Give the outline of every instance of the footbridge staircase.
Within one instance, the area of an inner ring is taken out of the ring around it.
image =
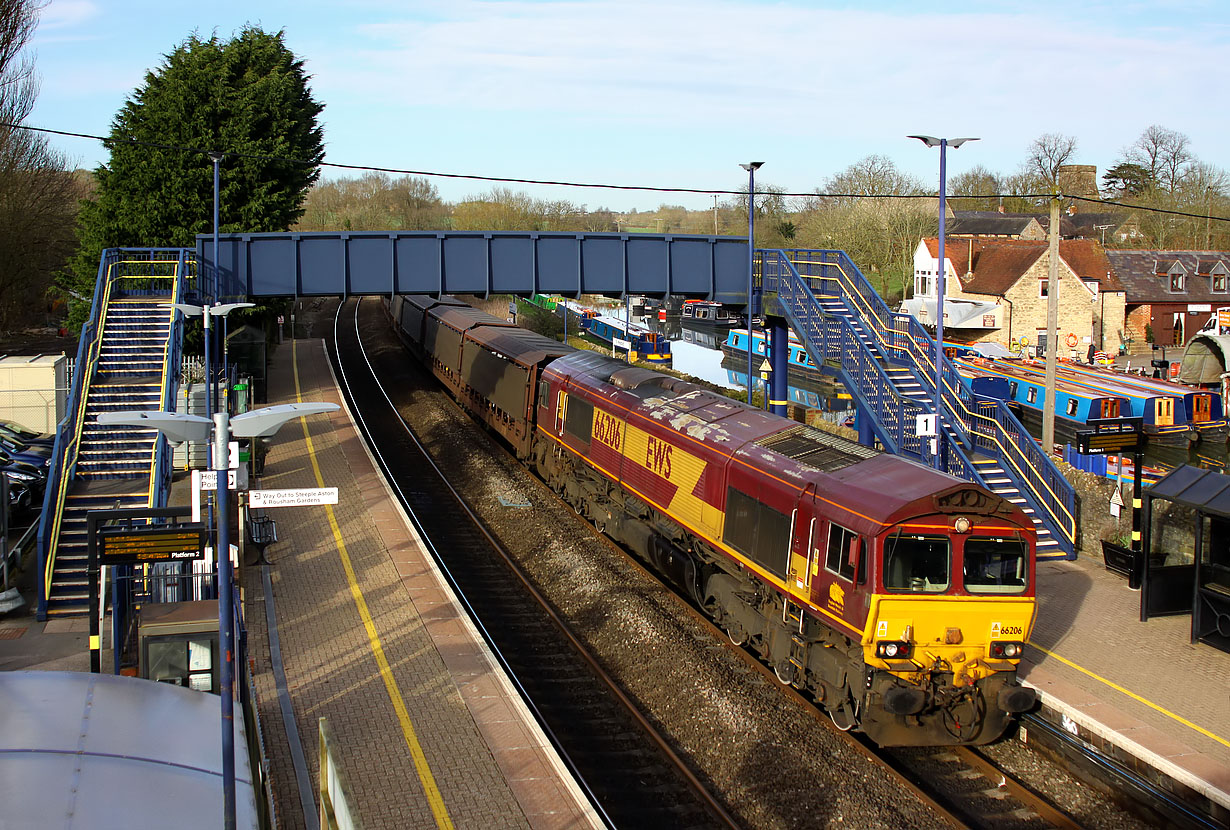
[[[835,374],[851,394],[876,440],[888,450],[933,465],[932,441],[917,434],[918,415],[935,413],[935,340],[912,315],[892,312],[844,252],[811,250],[759,250],[758,277],[767,312],[787,317],[814,362]],[[942,411],[937,414],[942,435],[938,443],[940,464],[949,473],[983,485],[1020,506],[1033,520],[1038,530],[1039,559],[1075,558],[1074,489],[1003,402],[971,393],[945,357],[942,366]]]
[[[58,430],[40,521],[38,550],[40,583],[37,612],[40,618],[84,615],[88,612],[87,515],[88,510],[166,506],[171,476],[171,452],[156,430],[97,425],[100,412],[130,410],[174,410],[177,392],[182,338],[182,315],[173,306],[180,301],[196,265],[192,252],[182,249],[110,249],[100,263],[90,319],[82,330],[65,419]]]

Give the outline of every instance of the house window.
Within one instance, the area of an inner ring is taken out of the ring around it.
[[[1184,289],[1184,275],[1182,271],[1170,273],[1170,292],[1182,292]]]
[[[1227,278],[1226,274],[1212,274],[1212,291],[1223,293],[1227,291]]]
[[[1095,280],[1085,280],[1084,284],[1095,298],[1099,292],[1099,283]]]
[[[1040,282],[1040,291],[1039,296],[1044,298],[1048,296],[1048,280],[1043,278]]]

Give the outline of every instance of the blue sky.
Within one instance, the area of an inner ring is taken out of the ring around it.
[[[1230,12],[1223,0],[1016,2],[754,2],[750,0],[581,0],[564,1],[260,0],[187,3],[180,0],[50,0],[32,44],[42,84],[32,126],[103,135],[124,101],[163,57],[192,32],[229,36],[246,22],[285,32],[288,46],[304,60],[323,113],[328,162],[518,178],[732,190],[747,182],[739,161],[765,161],[757,180],[803,193],[869,153],[888,155],[903,170],[931,182],[938,176],[938,153],[904,137],[915,133],[982,138],[949,155],[949,176],[977,163],[1003,173],[1016,171],[1032,138],[1050,131],[1077,137],[1076,162],[1107,168],[1150,123],[1188,134],[1197,157],[1230,169],[1230,111],[1224,105]],[[651,209],[664,201],[703,209],[711,197],[511,185],[541,197],[618,210]],[[51,138],[74,165],[92,167],[107,160],[102,145],[85,139]],[[432,179],[446,200],[487,192],[489,183]]]

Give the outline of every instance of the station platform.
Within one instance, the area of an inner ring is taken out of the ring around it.
[[[343,404],[343,410],[287,424],[272,442],[260,483],[264,489],[339,488],[337,506],[289,507],[265,511],[277,521],[279,541],[265,551],[270,566],[246,565],[241,571],[250,653],[266,741],[276,783],[280,827],[306,827],[292,757],[280,710],[266,622],[266,576],[272,593],[286,683],[311,782],[319,775],[316,751],[319,718],[327,718],[333,742],[364,827],[482,827],[577,828],[603,826],[468,620],[376,470]],[[269,370],[269,405],[302,401],[341,402],[321,340],[297,340],[277,349]]]
[[[1140,592],[1129,588],[1126,578],[1106,570],[1101,561],[1083,557],[1074,561],[1044,562],[1037,565],[1038,616],[1018,673],[1023,683],[1039,691],[1046,717],[1134,768],[1149,767],[1174,783],[1176,790],[1188,789],[1230,812],[1230,655],[1210,646],[1190,643],[1191,615],[1155,618],[1140,623]]]
[[[574,828],[602,825],[471,627],[382,482],[345,409],[286,425],[273,441],[260,485],[267,489],[340,488],[339,505],[272,509],[280,540],[265,553],[271,565],[246,564],[241,571],[250,658],[277,795],[279,827],[315,828],[301,784],[318,780],[317,720],[327,718],[359,814],[366,826]],[[1046,714],[1072,732],[1151,768],[1230,811],[1230,654],[1189,641],[1189,615],[1139,621],[1139,593],[1093,558],[1038,564],[1039,615],[1020,670],[1021,680],[1039,691]],[[88,623],[80,618],[45,622],[11,615],[0,620],[0,670],[31,668],[88,671]],[[303,401],[341,401],[321,341],[299,340],[275,350],[269,369],[269,404]],[[272,606],[286,679],[281,689],[274,669],[266,614]],[[289,699],[302,759],[297,767],[278,697]]]

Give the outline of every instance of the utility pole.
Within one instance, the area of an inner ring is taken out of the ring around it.
[[[1057,191],[1051,202],[1050,212],[1047,323],[1047,346],[1045,368],[1045,393],[1043,419],[1042,450],[1049,455],[1054,447],[1055,400],[1058,344],[1059,274],[1059,249],[1060,195]]]

